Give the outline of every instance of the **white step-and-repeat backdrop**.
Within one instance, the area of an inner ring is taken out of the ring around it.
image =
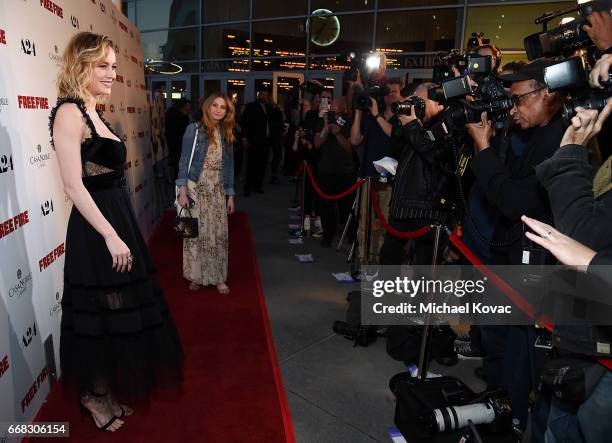
[[[56,99],[55,81],[62,52],[70,37],[79,30],[110,35],[117,55],[118,73],[110,100],[102,108],[105,117],[128,146],[128,159],[125,170],[133,207],[143,235],[148,238],[155,224],[153,197],[154,182],[149,113],[139,31],[116,7],[111,0],[0,0],[0,339],[0,422],[28,422],[34,418],[50,390],[51,383],[59,375],[59,334],[66,225],[72,204],[64,194],[54,150],[49,143],[48,118]]]

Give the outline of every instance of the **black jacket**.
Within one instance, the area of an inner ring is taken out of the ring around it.
[[[452,171],[452,153],[445,141],[432,141],[428,136],[427,131],[417,119],[403,126],[399,124],[393,126],[391,152],[400,152],[390,206],[390,216],[399,219],[422,220],[426,222],[438,221],[444,223],[448,220],[449,210],[444,202],[449,198],[448,191],[450,186],[453,182]]]
[[[243,127],[245,134],[250,144],[256,146],[266,142],[272,135],[272,118],[270,109],[266,104],[266,112],[259,100],[257,100],[246,105],[244,112],[243,123],[244,121]]]
[[[612,286],[612,274],[607,265],[612,265],[612,193],[609,189],[611,179],[608,161],[597,175],[608,183],[599,183],[607,191],[596,197],[594,191],[592,169],[589,163],[587,150],[579,145],[566,145],[560,149],[549,159],[537,167],[537,176],[548,192],[556,228],[563,233],[597,251],[601,251],[591,262],[587,271]],[[612,326],[556,326],[553,333],[556,347],[579,354],[602,357],[611,357],[610,344],[612,340]]]
[[[548,192],[555,226],[562,233],[597,251],[612,248],[612,191],[609,190],[596,198],[594,194],[592,168],[588,160],[588,154],[586,149],[579,145],[566,145],[557,151],[552,157],[541,164],[536,169],[537,177]],[[610,181],[609,173],[606,180]]]
[[[564,130],[560,115],[556,115],[545,127],[532,128],[527,135],[526,148],[520,157],[514,156],[509,148],[505,164],[503,163],[494,149],[490,148],[478,153],[471,162],[471,168],[477,181],[486,192],[487,199],[501,214],[495,225],[493,237],[494,242],[508,243],[513,242],[509,246],[492,248],[493,265],[521,264],[523,231],[520,217],[524,214],[548,223],[552,221],[551,211],[546,191],[536,178],[535,167],[553,155],[559,147]]]

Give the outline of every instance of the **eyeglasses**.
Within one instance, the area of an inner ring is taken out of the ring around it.
[[[522,99],[526,96],[530,95],[547,88],[547,86],[542,86],[544,87],[541,87],[526,93],[518,95],[512,95],[511,97],[515,104],[518,105]]]

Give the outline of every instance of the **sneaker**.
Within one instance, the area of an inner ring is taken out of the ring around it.
[[[455,352],[457,352],[458,358],[463,360],[476,359],[482,359],[484,355],[480,349],[473,347],[471,342],[455,342]]]

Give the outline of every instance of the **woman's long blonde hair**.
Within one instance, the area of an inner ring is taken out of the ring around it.
[[[75,98],[83,100],[89,99],[91,96],[87,88],[91,80],[91,76],[96,63],[104,59],[109,48],[112,48],[112,42],[109,37],[88,32],[79,32],[72,37],[62,55],[62,67],[57,77],[58,96]]]
[[[214,133],[216,125],[210,113],[210,109],[214,101],[218,98],[222,98],[226,104],[226,114],[219,124],[219,129],[221,133],[225,137],[226,147],[229,148],[235,139],[234,132],[233,132],[235,121],[235,107],[231,99],[222,93],[220,92],[214,92],[203,102],[201,109],[203,113],[203,116],[200,122],[204,128],[208,139],[210,140],[214,140]]]

